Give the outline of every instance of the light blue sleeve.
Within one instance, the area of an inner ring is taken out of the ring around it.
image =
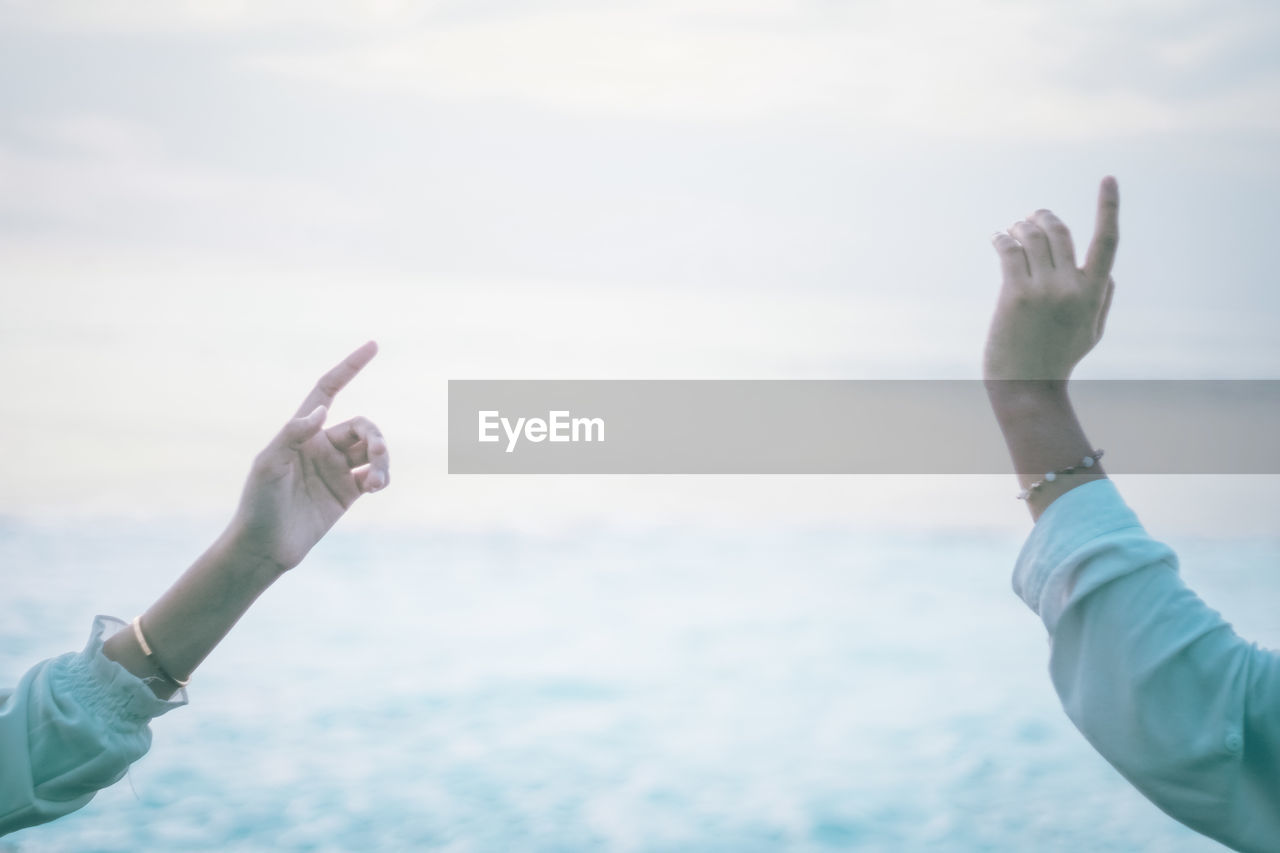
[[[98,790],[121,779],[131,763],[146,753],[150,745],[149,720],[187,702],[184,690],[168,701],[158,699],[144,682],[101,653],[105,637],[127,625],[113,617],[97,616],[86,649],[47,660],[29,670],[13,690],[0,690],[0,835],[60,817],[87,804]]]
[[[1013,580],[1015,591],[1039,614],[1051,635],[1050,674],[1066,712],[1090,743],[1153,803],[1184,824],[1231,847],[1246,851],[1280,851],[1280,655],[1247,642],[1181,582],[1175,553],[1150,537],[1107,478],[1070,490],[1046,509],[1018,557]]]

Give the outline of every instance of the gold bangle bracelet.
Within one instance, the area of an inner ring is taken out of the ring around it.
[[[146,640],[141,628],[141,615],[135,617],[131,624],[134,635],[143,653],[163,678],[181,688],[185,688],[190,683],[190,679],[181,680],[171,675],[156,659],[150,646]]]

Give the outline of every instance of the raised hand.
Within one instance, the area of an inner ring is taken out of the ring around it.
[[[230,546],[285,571],[295,566],[362,494],[380,490],[389,484],[389,457],[386,442],[375,424],[361,416],[324,430],[323,425],[335,397],[377,353],[376,343],[369,341],[321,377],[297,411],[265,449],[255,458],[237,512],[227,533]]]
[[[1082,267],[1077,267],[1070,230],[1051,212],[1043,209],[992,237],[1001,261],[1003,282],[984,355],[984,379],[1066,380],[1075,366],[1102,337],[1114,287],[1111,271],[1118,241],[1118,189],[1115,179],[1107,176],[1100,184],[1095,232]]]

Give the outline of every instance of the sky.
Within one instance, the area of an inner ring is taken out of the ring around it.
[[[875,527],[1025,529],[1012,478],[462,478],[445,473],[445,383],[468,378],[974,378],[999,276],[988,235],[1044,206],[1087,235],[1098,178],[1115,173],[1122,195],[1118,288],[1106,338],[1076,375],[1094,378],[1280,378],[1274,322],[1280,313],[1271,248],[1280,220],[1280,8],[1265,2],[641,2],[157,2],[0,2],[0,358],[7,369],[0,438],[9,450],[0,482],[0,514],[39,518],[229,514],[249,462],[324,369],[366,339],[378,339],[382,354],[341,397],[334,417],[362,413],[380,423],[393,449],[393,488],[358,506],[350,523],[532,528],[600,524],[848,524]],[[1280,485],[1274,477],[1117,479],[1155,527],[1274,535]]]

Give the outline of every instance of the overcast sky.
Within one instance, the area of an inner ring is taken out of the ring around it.
[[[1087,234],[1097,179],[1116,173],[1122,192],[1122,238],[1109,336],[1080,372],[1081,377],[1280,377],[1274,249],[1280,213],[1280,7],[1268,2],[634,2],[0,2],[0,354],[7,368],[0,437],[9,450],[0,484],[0,513],[216,513],[231,509],[246,464],[322,369],[367,338],[378,338],[384,351],[337,407],[337,418],[359,411],[381,422],[392,443],[395,487],[357,512],[361,520],[476,525],[765,520],[956,526],[1025,526],[1010,479],[478,480],[444,476],[444,383],[451,378],[974,378],[998,278],[987,235],[1044,205]],[[1162,479],[1127,486],[1161,520],[1273,533],[1280,488],[1274,478]]]

